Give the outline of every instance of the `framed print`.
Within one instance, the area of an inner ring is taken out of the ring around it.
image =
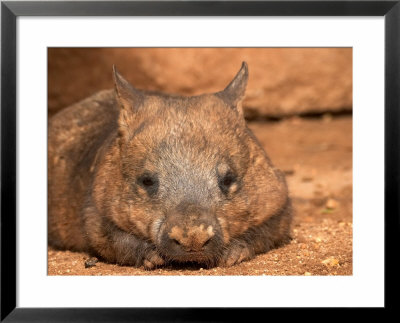
[[[393,272],[398,218],[399,27],[400,5],[398,1],[155,1],[32,2],[6,1],[2,2],[1,161],[1,319],[5,321],[104,321],[237,320],[238,308],[246,315],[273,307],[371,307],[391,309],[394,305],[389,290],[397,280]]]

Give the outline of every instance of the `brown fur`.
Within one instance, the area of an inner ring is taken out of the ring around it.
[[[103,91],[55,115],[49,122],[48,180],[49,190],[49,244],[59,248],[88,251],[107,261],[151,269],[168,261],[193,261],[210,265],[232,265],[286,242],[289,238],[291,211],[286,182],[281,172],[275,168],[245,123],[241,105],[248,77],[247,66],[245,62],[238,74],[223,92],[192,97],[181,97],[150,93],[135,89],[114,70],[115,91]]]

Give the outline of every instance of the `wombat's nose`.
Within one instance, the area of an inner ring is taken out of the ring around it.
[[[206,228],[204,224],[197,226],[193,226],[185,230],[178,226],[174,226],[171,230],[168,235],[170,239],[171,243],[181,247],[187,252],[194,251],[200,251],[214,235],[214,231],[212,226],[210,225]]]

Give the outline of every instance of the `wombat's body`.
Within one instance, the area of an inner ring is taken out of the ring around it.
[[[245,124],[241,106],[247,80],[247,67],[244,63],[237,76],[223,92],[192,97],[183,97],[152,94],[134,89],[115,71],[115,91],[104,91],[60,112],[49,121],[48,173],[49,177],[49,244],[58,248],[87,251],[109,262],[152,268],[170,261],[203,263],[210,266],[235,264],[289,240],[291,212],[286,183],[282,173],[273,166],[265,153]]]

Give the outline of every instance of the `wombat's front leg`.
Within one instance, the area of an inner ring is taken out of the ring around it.
[[[279,213],[268,219],[263,223],[257,227],[253,227],[248,230],[241,236],[233,240],[226,248],[218,264],[222,266],[228,267],[253,258],[257,254],[266,252],[273,248],[281,245],[290,241],[290,225],[292,214],[292,212],[290,200],[288,200],[285,205]]]
[[[218,265],[224,267],[229,267],[239,263],[246,260],[252,259],[255,255],[254,249],[246,241],[240,240],[235,240],[228,245],[221,258]]]
[[[145,269],[150,270],[165,263],[156,250],[154,244],[148,242],[137,238],[134,235],[126,233],[122,231],[117,228],[114,228],[113,237],[112,237],[114,253],[115,253],[115,262],[122,265],[132,265],[138,267],[143,265]]]
[[[91,249],[96,255],[108,262],[139,267],[143,265],[145,269],[149,270],[162,265],[165,263],[158,253],[154,244],[145,240],[139,238],[132,234],[123,231],[106,218],[102,217],[100,221],[88,218],[86,221],[86,228],[91,228],[87,231],[87,235]]]

